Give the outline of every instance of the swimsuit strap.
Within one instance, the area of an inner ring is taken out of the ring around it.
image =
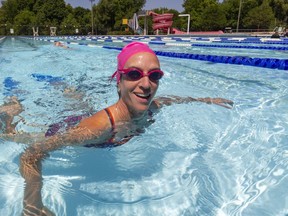
[[[114,141],[116,133],[115,128],[116,128],[115,125],[115,121],[113,116],[111,112],[108,108],[106,108],[104,109],[108,116],[110,121],[111,127],[112,136],[111,137],[108,141],[108,143],[114,143]]]
[[[111,112],[108,108],[106,108],[104,109],[108,116],[110,121],[111,127],[111,131],[114,132],[116,127],[115,126],[115,121],[113,116]]]

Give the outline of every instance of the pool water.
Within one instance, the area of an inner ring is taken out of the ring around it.
[[[165,73],[156,96],[172,95],[198,97],[220,97],[232,100],[235,104],[233,109],[226,109],[220,106],[201,103],[179,104],[165,107],[153,117],[156,121],[141,134],[132,138],[129,142],[122,146],[114,148],[101,148],[67,147],[50,153],[50,157],[43,162],[43,178],[44,184],[42,192],[43,203],[58,215],[78,216],[99,215],[174,215],[211,215],[224,216],[229,215],[262,216],[266,215],[283,216],[288,214],[288,200],[285,192],[288,186],[288,113],[288,71],[240,65],[214,63],[202,61],[164,57],[160,56],[161,68]],[[117,101],[116,82],[109,79],[116,67],[116,57],[119,51],[101,48],[101,44],[92,47],[69,44],[71,49],[56,47],[50,42],[31,40],[23,38],[9,37],[0,41],[0,92],[0,104],[4,104],[6,96],[17,95],[25,110],[20,114],[25,120],[16,125],[18,132],[45,132],[50,124],[57,122],[70,115],[77,115],[101,109]],[[20,215],[22,210],[23,191],[25,186],[18,169],[19,157],[25,148],[25,144],[6,141],[0,139],[0,215]],[[287,51],[231,49],[191,48],[151,45],[152,49],[165,51],[184,52],[218,53],[224,55],[236,53],[249,56],[274,57],[288,59]],[[81,100],[63,92],[67,86],[75,88],[78,92],[82,92]],[[110,45],[121,47],[126,43],[119,42]]]

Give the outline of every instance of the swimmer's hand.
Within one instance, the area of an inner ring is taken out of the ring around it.
[[[47,208],[44,206],[42,209],[43,214],[41,215],[46,216],[55,216],[55,214]]]
[[[214,104],[230,109],[232,109],[234,102],[230,100],[222,98],[212,98],[206,97],[208,98],[199,98],[196,100],[207,103],[208,104]]]
[[[23,209],[23,214],[21,215],[27,216],[25,215],[29,215],[46,216],[56,216],[55,214],[46,207],[44,206],[40,209],[33,206],[26,206],[24,210]]]
[[[42,153],[41,149],[35,148],[29,147],[31,148],[27,148],[20,158],[20,173],[25,180],[26,185],[25,185],[23,205],[23,215],[52,216],[56,215],[46,207],[43,204],[41,196],[42,183],[41,160],[45,158],[48,154]]]

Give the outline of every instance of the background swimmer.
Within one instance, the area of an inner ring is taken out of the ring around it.
[[[57,41],[53,43],[55,44],[53,45],[67,49],[69,48],[71,48],[65,45],[59,41]]]

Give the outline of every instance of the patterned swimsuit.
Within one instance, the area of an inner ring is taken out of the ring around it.
[[[135,134],[126,136],[120,140],[116,140],[115,137],[117,133],[114,118],[111,112],[108,108],[103,109],[106,113],[109,119],[111,126],[111,131],[112,135],[110,139],[105,142],[101,144],[87,144],[83,146],[88,147],[93,147],[100,148],[115,147],[123,144],[127,142],[133,137],[141,133],[141,131],[136,130]],[[89,114],[85,114],[83,115],[73,116],[69,116],[62,121],[57,123],[50,125],[46,133],[45,132],[45,137],[49,137],[58,134],[67,130],[72,127],[75,127],[81,120],[90,116],[92,116]],[[150,110],[148,110],[148,114],[151,119],[153,114]]]

